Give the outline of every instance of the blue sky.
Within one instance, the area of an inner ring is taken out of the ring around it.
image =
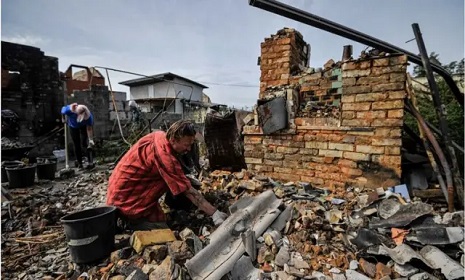
[[[165,72],[172,72],[205,84],[210,87],[205,91],[214,102],[238,107],[254,105],[258,96],[260,73],[257,58],[260,54],[260,43],[271,34],[284,27],[292,27],[301,32],[306,42],[311,44],[310,67],[320,67],[329,59],[340,60],[343,45],[353,44],[355,57],[366,47],[349,40],[250,6],[247,0],[148,0],[129,1],[125,0],[74,1],[52,0],[3,0],[1,4],[1,40],[16,42],[39,47],[47,55],[59,57],[60,71],[65,71],[69,64],[111,67],[149,75]],[[411,24],[415,22],[420,25],[428,51],[439,53],[441,62],[446,63],[464,58],[464,0],[393,0],[389,1],[377,0],[285,0],[286,3],[399,46],[417,54],[416,42],[404,43],[414,37]],[[116,84],[121,81],[135,78],[134,76],[110,72],[113,90],[128,91],[127,87]],[[245,87],[224,86],[224,84],[244,85]]]

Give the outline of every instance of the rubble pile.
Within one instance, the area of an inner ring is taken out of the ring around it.
[[[2,137],[1,140],[1,146],[3,150],[9,149],[20,148],[27,147],[28,145],[17,141],[13,141],[5,137]]]
[[[210,173],[202,172],[200,176],[200,190],[210,202],[231,215],[223,224],[216,228],[209,217],[194,208],[189,210],[169,210],[170,229],[131,232],[125,231],[116,235],[116,248],[110,257],[98,263],[79,266],[71,262],[59,220],[63,215],[104,203],[108,171],[84,174],[68,181],[58,181],[53,184],[43,183],[32,189],[11,191],[15,199],[2,207],[2,252],[3,260],[2,275],[6,279],[110,279],[218,279],[213,276],[204,278],[196,277],[205,273],[213,275],[226,274],[225,279],[427,279],[459,279],[464,273],[463,211],[448,213],[445,205],[426,203],[409,196],[405,185],[373,190],[354,188],[348,185],[319,188],[305,182],[289,182],[284,184],[246,170],[234,173],[218,170]],[[227,265],[222,258],[230,258],[228,254],[238,259]],[[244,252],[238,256],[235,252]]]
[[[2,221],[2,279],[42,279],[45,275],[54,276],[64,275],[74,269],[68,258],[69,254],[60,220],[64,216],[70,213],[98,206],[105,203],[106,189],[106,182],[109,176],[107,170],[90,173],[85,173],[71,179],[51,181],[45,180],[41,181],[32,188],[22,189],[13,189],[8,192],[14,198],[10,201],[2,201],[2,209],[1,213]]]

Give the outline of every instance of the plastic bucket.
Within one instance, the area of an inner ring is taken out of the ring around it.
[[[55,157],[38,157],[37,160],[37,173],[38,179],[42,179],[51,180],[55,179],[55,174],[57,170],[57,158]]]
[[[16,167],[24,163],[20,161],[5,161],[1,163],[1,183],[8,182],[8,179],[5,167]]]
[[[89,209],[77,212],[64,216],[61,220],[63,224],[66,237],[72,261],[78,264],[90,263],[108,257],[114,249],[115,241],[116,217],[116,207],[110,206],[106,206]]]
[[[17,188],[28,187],[34,185],[36,170],[36,164],[32,165],[26,166],[25,167],[15,166],[9,167],[5,167],[8,178],[9,184],[9,188]]]

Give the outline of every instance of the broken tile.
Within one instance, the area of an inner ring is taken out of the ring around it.
[[[203,247],[203,245],[199,237],[196,235],[194,233],[191,229],[187,228],[184,229],[184,230],[179,233],[181,234],[179,234],[182,240],[186,242],[189,247],[194,254],[194,255],[198,253]]]
[[[231,273],[232,280],[253,279],[259,279],[260,277],[260,270],[256,269],[253,265],[250,258],[246,256],[242,256],[236,263]]]
[[[188,246],[186,242],[177,240],[174,241],[168,244],[168,252],[171,257],[174,261],[180,261],[192,258],[194,256],[193,255]]]
[[[146,274],[148,275],[155,270],[158,266],[159,265],[151,264],[146,264],[142,267],[142,271]]]
[[[402,265],[395,263],[394,262],[393,270],[399,274],[400,275],[405,277],[408,276],[412,275],[418,272],[419,270],[420,269],[416,268],[409,264]]]
[[[364,273],[371,278],[374,278],[376,274],[376,265],[372,263],[365,260],[366,259],[361,258],[359,261],[360,267],[363,273]]]
[[[354,260],[352,260],[351,262],[350,260],[349,267],[349,268],[353,270],[357,269],[359,265],[358,261]]]
[[[267,246],[261,246],[259,249],[257,257],[257,262],[261,264],[272,261],[274,258],[274,256],[270,250]]]
[[[286,264],[284,264],[284,271],[288,274],[292,275],[293,276],[300,277],[304,277],[305,275],[305,273],[297,269]]]
[[[173,268],[174,270],[174,263],[170,256],[167,256],[163,261],[149,276],[149,280],[169,279],[171,279]]]
[[[290,258],[289,252],[287,247],[286,246],[282,246],[279,251],[275,258],[275,264],[281,267],[285,266],[283,265],[289,262]]]
[[[345,273],[347,280],[369,280],[371,279],[362,274],[354,270],[348,269]]]
[[[452,213],[448,213],[450,212],[445,213],[442,219],[442,223],[447,225],[450,226],[454,226],[452,227],[458,226],[463,227],[464,225],[464,212],[463,210],[461,211],[454,212]]]
[[[424,203],[421,202],[417,203],[413,203],[402,205],[400,209],[392,216],[387,219],[376,221],[370,221],[369,226],[370,228],[391,227],[400,227],[405,226],[409,224],[414,220],[420,217],[432,213],[433,209],[431,205]]]
[[[380,279],[386,277],[386,276],[390,276],[392,272],[390,268],[382,263],[380,262],[379,261],[376,265],[376,279]]]
[[[397,212],[398,212],[401,207],[402,204],[396,199],[392,198],[388,198],[388,199],[383,200],[379,203],[378,208],[378,212],[380,217],[384,219],[386,219],[392,216]]]
[[[460,227],[449,227],[445,228],[439,227],[435,227],[431,228],[426,228],[414,230],[414,234],[419,242],[423,244],[432,245],[437,245],[454,244],[463,241],[464,237],[464,229]]]
[[[110,259],[112,263],[116,263],[121,259],[127,259],[132,255],[133,249],[132,247],[126,247],[119,250],[115,251],[111,253]]]
[[[152,263],[150,262],[154,261],[158,263],[165,259],[168,251],[168,249],[167,245],[151,245],[153,246],[148,246],[144,248],[143,254],[143,258],[145,259],[147,263]]]
[[[424,279],[433,280],[439,280],[438,278],[426,272],[422,272],[422,273],[415,274],[411,276],[410,276],[409,280],[426,280]]]

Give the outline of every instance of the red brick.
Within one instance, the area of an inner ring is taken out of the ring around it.
[[[402,109],[398,109],[394,110],[389,110],[388,113],[388,118],[403,118],[404,114],[404,110]]]
[[[373,102],[372,107],[373,110],[393,109],[401,109],[404,107],[404,103],[403,100],[395,100],[391,101],[385,101]]]
[[[356,117],[359,119],[370,119],[381,118],[385,118],[386,116],[386,112],[384,111],[364,111],[362,112],[357,112],[357,113]]]
[[[294,154],[298,152],[299,150],[299,148],[280,147],[277,147],[277,151],[278,153],[289,154]]]
[[[344,174],[346,174],[352,176],[361,176],[363,174],[362,170],[353,168],[350,168],[342,166],[341,168],[340,166],[340,171]]]
[[[358,152],[370,154],[383,154],[384,152],[384,147],[381,147],[377,146],[377,147],[366,145],[357,145],[356,148],[356,152]]]
[[[351,160],[343,159],[339,159],[337,164],[338,166],[342,166],[351,168],[355,168],[357,167],[357,163]]]
[[[385,93],[381,93],[377,92],[379,93],[375,93],[357,94],[355,97],[355,101],[358,102],[364,102],[379,101],[384,100],[387,98],[387,94]]]
[[[333,143],[328,143],[328,149],[332,150],[347,151],[354,151],[354,146],[351,144]]]
[[[343,119],[342,122],[342,126],[352,126],[357,127],[370,126],[370,121],[366,119]]]
[[[387,118],[385,119],[373,119],[372,123],[371,124],[372,127],[401,127],[403,124],[403,119],[393,119]]]
[[[373,59],[373,67],[388,66],[389,66],[389,58],[377,58]]]
[[[394,83],[390,83],[375,85],[373,85],[372,90],[373,92],[382,91],[391,91],[402,90],[405,88],[405,84],[400,82],[396,82]]]
[[[348,159],[350,159],[356,161],[369,161],[371,158],[369,154],[354,152],[344,152],[343,154],[343,158]]]
[[[370,110],[371,106],[371,103],[367,102],[362,103],[362,102],[360,103],[343,103],[342,106],[342,110],[345,111],[365,111]]]

